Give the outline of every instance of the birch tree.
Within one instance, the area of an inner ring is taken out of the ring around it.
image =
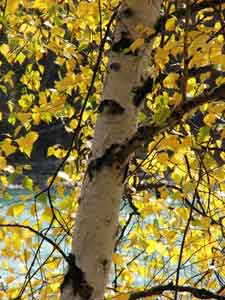
[[[23,299],[59,299],[64,300],[101,299],[130,300],[150,297],[215,299],[224,300],[225,273],[224,244],[224,90],[224,70],[225,66],[224,43],[224,24],[225,8],[223,0],[171,1],[142,0],[110,1],[71,1],[10,0],[0,4],[0,70],[1,120],[0,153],[0,190],[2,215],[0,219],[0,245],[1,261],[0,299]]]
[[[99,114],[96,125],[92,148],[92,152],[84,182],[82,187],[73,240],[73,252],[76,264],[79,269],[79,274],[83,274],[80,282],[73,270],[69,270],[71,275],[68,281],[63,284],[61,299],[103,299],[104,291],[111,265],[111,259],[114,247],[118,223],[119,208],[124,188],[124,180],[129,162],[129,155],[121,161],[119,156],[115,159],[121,146],[132,138],[137,128],[137,116],[142,99],[142,94],[153,84],[149,71],[151,60],[151,42],[144,42],[145,34],[155,25],[160,13],[161,1],[145,1],[127,1],[122,4],[117,17],[117,25],[114,35],[109,61],[109,68],[104,88],[103,97],[98,110]],[[126,48],[129,52],[125,53]]]

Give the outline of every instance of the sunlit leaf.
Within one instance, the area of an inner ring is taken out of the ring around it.
[[[33,147],[34,142],[38,139],[38,133],[33,131],[30,131],[28,134],[23,137],[16,139],[16,143],[18,144],[20,151],[24,153],[29,157],[30,157]]]

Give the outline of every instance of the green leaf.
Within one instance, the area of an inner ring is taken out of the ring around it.
[[[33,181],[30,177],[26,176],[23,181],[23,186],[28,190],[31,192],[33,191]]]
[[[26,57],[22,52],[21,52],[17,55],[16,60],[17,61],[21,64],[23,63]]]
[[[7,87],[3,85],[0,85],[0,90],[7,95]]]
[[[205,138],[209,136],[210,130],[211,128],[209,126],[205,125],[206,126],[201,127],[199,131],[198,137],[198,141],[201,142],[203,142]]]

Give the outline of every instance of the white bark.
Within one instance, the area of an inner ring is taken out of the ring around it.
[[[131,138],[136,130],[138,108],[133,104],[134,88],[141,85],[150,61],[151,45],[146,43],[138,50],[136,55],[132,54],[124,54],[122,50],[112,51],[109,60],[109,71],[105,85],[101,108],[96,125],[94,138],[93,141],[91,161],[82,188],[79,208],[77,214],[74,234],[73,239],[72,251],[75,255],[76,259],[76,264],[84,273],[86,285],[92,287],[91,297],[87,296],[80,296],[78,291],[74,291],[72,287],[72,283],[80,280],[76,278],[70,279],[64,283],[62,290],[61,300],[90,299],[103,299],[104,291],[108,276],[111,264],[111,258],[114,246],[116,230],[117,230],[119,207],[123,191],[123,178],[127,161],[124,165],[110,163],[101,165],[101,156],[111,155],[106,151],[114,144],[120,144],[125,142]],[[115,34],[113,45],[118,44],[118,46],[124,31],[129,39],[133,41],[140,37],[135,27],[140,24],[152,27],[158,18],[162,0],[128,0],[121,7],[117,22],[117,28]]]

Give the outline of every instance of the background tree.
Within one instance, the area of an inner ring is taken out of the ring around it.
[[[179,291],[183,298],[208,298],[223,299],[224,281],[224,138],[224,4],[222,0],[206,1],[185,1],[183,6],[175,1],[164,1],[160,10],[160,1],[126,1],[121,4],[116,1],[15,1],[1,2],[1,34],[0,56],[1,64],[1,155],[0,159],[2,204],[1,239],[2,299],[58,299],[61,285],[62,299],[101,298],[105,292],[105,298],[134,299],[159,295],[176,299]],[[10,189],[14,183],[23,185],[24,190]],[[40,171],[43,164],[47,175]],[[92,148],[90,153],[90,140],[93,136]],[[114,264],[110,272],[111,256]],[[109,283],[106,276],[110,270]],[[69,255],[71,244],[73,254]]]

